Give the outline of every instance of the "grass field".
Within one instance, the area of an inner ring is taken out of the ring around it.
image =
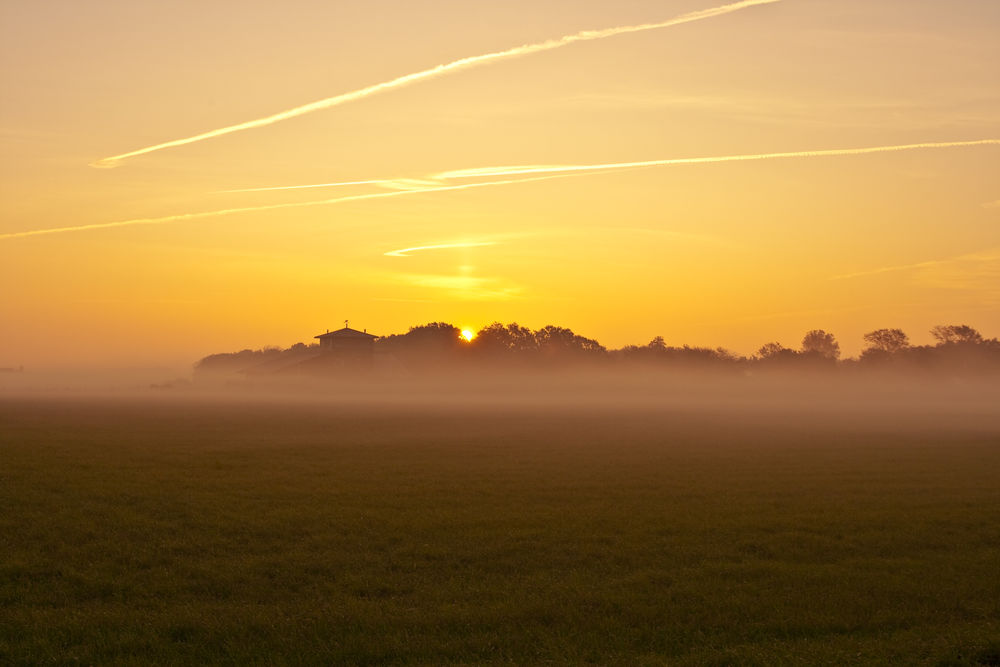
[[[993,415],[864,414],[647,409],[428,407],[103,400],[0,400],[0,663],[165,664],[761,664],[1000,664],[1000,421]]]

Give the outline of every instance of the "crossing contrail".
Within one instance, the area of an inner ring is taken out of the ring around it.
[[[435,174],[431,178],[440,180],[554,173],[567,173],[674,165],[715,163],[811,157],[844,156],[894,152],[923,149],[963,147],[990,145],[1000,145],[1000,139],[982,139],[980,140],[949,142],[933,142],[858,148],[767,153],[689,158],[676,158],[629,162],[580,165],[524,165],[489,167],[455,170]]]
[[[320,200],[231,208],[158,217],[140,218],[118,221],[5,233],[0,233],[0,240],[35,236],[133,226],[161,224],[226,216],[244,213],[337,204],[355,201],[469,189],[474,188],[542,181],[565,177],[558,175],[551,175],[532,178],[513,179],[456,185],[444,185],[419,189],[404,189],[388,192],[370,193]]]
[[[860,148],[768,153],[692,158],[674,158],[658,160],[584,165],[526,165],[464,169],[445,172],[431,176],[433,180],[403,179],[375,179],[351,183],[412,184],[389,192],[368,193],[321,200],[232,208],[151,218],[143,218],[95,224],[14,232],[0,234],[0,240],[59,233],[138,225],[159,224],[261,211],[335,204],[354,201],[530,182],[561,178],[589,172],[611,171],[621,169],[673,165],[732,162],[790,158],[858,155],[922,149],[1000,145],[1000,139],[980,139],[971,141],[933,142]],[[444,185],[447,180],[483,177],[505,177],[510,176],[528,176],[528,178],[517,178],[456,185]],[[340,183],[305,186],[282,186],[276,189],[293,189],[303,187],[329,187]],[[418,183],[427,183],[428,187],[418,187]],[[267,190],[276,188],[256,188],[253,190]]]
[[[935,142],[855,148],[766,153],[686,158],[672,158],[655,160],[581,165],[516,165],[458,169],[430,175],[420,179],[376,179],[357,181],[263,187],[221,191],[231,193],[307,189],[369,184],[404,189],[410,184],[426,187],[439,186],[450,180],[486,177],[560,173],[570,175],[576,172],[591,172],[673,165],[700,164],[812,157],[848,156],[925,149],[967,147],[1000,144],[1000,139],[981,139],[967,141]],[[1000,206],[1000,201],[982,205],[988,207]]]
[[[92,163],[92,167],[107,168],[114,167],[125,159],[165,149],[193,143],[237,132],[265,126],[314,112],[348,103],[389,90],[456,71],[506,59],[557,49],[579,42],[598,40],[624,34],[660,29],[719,16],[756,6],[776,3],[782,0],[742,0],[737,2],[709,9],[691,12],[664,21],[596,30],[588,30],[539,43],[522,45],[501,51],[463,58],[425,70],[401,76],[391,80],[296,107],[260,118],[216,129],[188,137],[165,142],[125,153],[104,158]]]

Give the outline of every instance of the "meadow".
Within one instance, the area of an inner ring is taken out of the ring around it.
[[[1000,664],[1000,418],[995,410],[829,410],[600,405],[440,404],[35,398],[0,400],[0,664],[584,664],[657,665],[904,664],[955,665]]]

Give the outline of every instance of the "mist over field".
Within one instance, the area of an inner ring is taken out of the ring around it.
[[[629,0],[166,2],[0,2],[0,667],[11,665],[496,665],[746,666],[800,665],[1000,666],[1000,93],[1000,3],[995,0]]]
[[[817,381],[795,385],[705,380],[663,386],[630,380],[626,388],[595,376],[548,381],[520,372],[498,384],[362,385],[308,394],[241,389],[0,398],[0,528],[5,536],[0,564],[0,662],[320,664],[809,664],[991,664],[1000,646],[1000,485],[1000,424],[995,389],[984,385],[908,390],[897,384],[862,393]]]
[[[186,372],[163,369],[67,374],[17,371],[0,374],[0,529],[5,537],[0,568],[0,662],[319,664],[815,664],[991,665],[1000,652],[1000,393],[993,340],[968,335],[929,346],[876,348],[857,359],[840,360],[831,335],[811,331],[802,350],[767,345],[750,359],[719,350],[666,346],[662,340],[612,351],[566,330],[496,325],[464,339],[456,328],[437,324],[380,340],[347,328],[321,335],[319,344],[208,355]]]
[[[318,336],[319,343],[208,355],[187,368],[41,370],[7,369],[0,376],[0,396],[106,398],[197,403],[272,402],[277,405],[316,404],[367,406],[423,406],[429,408],[511,406],[547,408],[590,406],[606,409],[673,409],[735,411],[844,413],[846,419],[857,413],[994,413],[1000,402],[1000,343],[967,326],[934,327],[937,345],[911,346],[901,329],[881,329],[865,336],[868,345],[858,357],[842,359],[836,337],[818,329],[807,333],[799,350],[768,342],[751,356],[741,356],[723,349],[668,345],[661,339],[611,350],[566,328],[550,326],[534,331],[518,325],[494,323],[475,333],[441,322],[411,328],[404,334],[377,337],[347,327]]]

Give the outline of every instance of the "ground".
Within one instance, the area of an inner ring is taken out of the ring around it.
[[[102,399],[5,399],[0,408],[0,663],[167,664],[819,664],[1000,664],[1000,426],[994,414],[817,413],[669,407],[517,406],[382,405]]]

